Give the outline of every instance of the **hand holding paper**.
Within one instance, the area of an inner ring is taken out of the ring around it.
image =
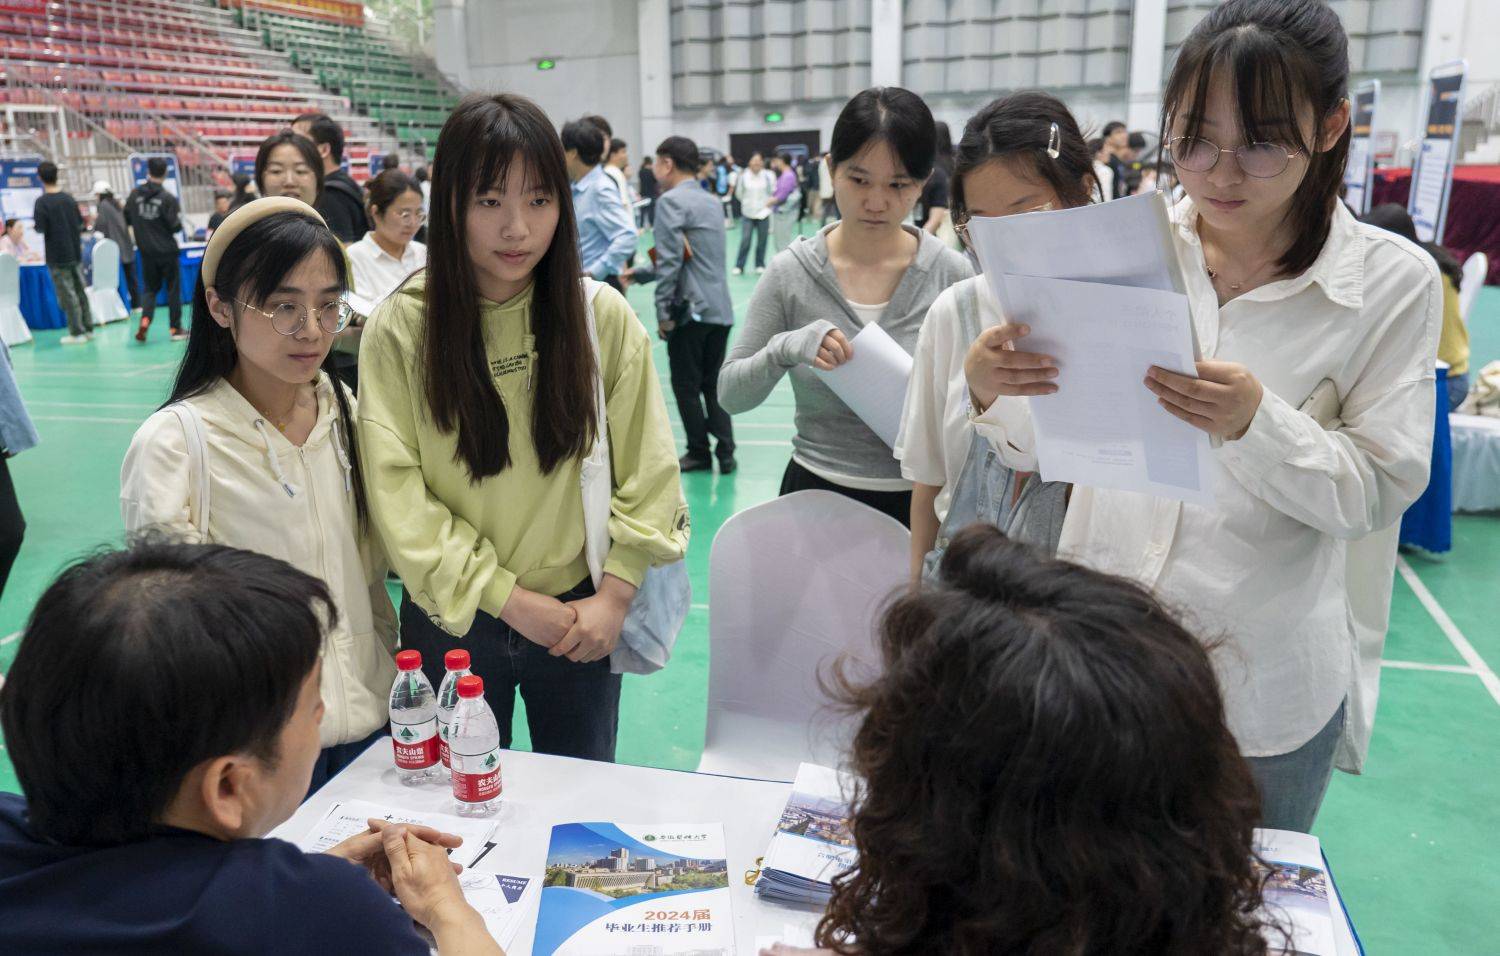
[[[868,325],[849,343],[837,329],[826,336],[815,365],[821,378],[837,396],[888,445],[894,447],[899,431],[904,402],[913,362],[912,357],[878,325]],[[837,338],[830,352],[830,339]]]
[[[1018,341],[1031,334],[1030,326],[1007,323],[983,330],[970,348],[965,359],[965,374],[978,411],[985,411],[1000,395],[1017,396],[1047,395],[1057,391],[1055,380],[1058,374],[1055,357],[1021,350],[1025,344]]]

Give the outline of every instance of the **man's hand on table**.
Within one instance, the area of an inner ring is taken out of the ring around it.
[[[350,838],[327,850],[327,854],[340,857],[361,866],[389,893],[396,893],[392,882],[390,863],[383,840],[382,831],[395,825],[388,821],[372,818],[367,820],[369,827],[367,831]],[[462,845],[462,837],[421,825],[401,824],[414,838],[444,849],[443,854]],[[455,875],[462,871],[461,865],[449,863]]]

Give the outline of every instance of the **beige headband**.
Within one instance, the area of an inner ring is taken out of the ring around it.
[[[205,287],[214,287],[217,267],[224,251],[242,231],[260,220],[279,213],[294,212],[315,219],[326,228],[326,222],[316,210],[301,200],[292,197],[278,196],[257,199],[242,206],[229,215],[215,231],[205,250],[199,271]]]

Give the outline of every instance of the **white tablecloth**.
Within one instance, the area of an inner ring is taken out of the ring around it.
[[[496,848],[478,862],[476,870],[542,878],[553,824],[584,821],[611,821],[633,823],[722,822],[726,843],[738,956],[754,956],[757,937],[778,936],[789,923],[811,930],[819,918],[818,913],[760,902],[742,877],[765,852],[791,789],[790,782],[774,782],[602,763],[516,751],[503,754],[503,806],[497,817]],[[333,804],[353,799],[414,810],[453,812],[453,800],[446,786],[405,787],[396,777],[389,743],[382,739],[304,803],[292,817],[270,835],[295,842],[320,821]],[[507,956],[529,956],[535,923],[535,913],[530,913]],[[1354,956],[1358,952],[1343,920],[1334,920],[1340,935],[1340,956]]]
[[[1452,450],[1452,508],[1454,512],[1468,512],[1500,510],[1500,418],[1469,415],[1449,415]]]

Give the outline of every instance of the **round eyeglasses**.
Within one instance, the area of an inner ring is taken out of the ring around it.
[[[1191,172],[1206,173],[1215,167],[1223,153],[1233,153],[1241,170],[1249,177],[1264,179],[1275,178],[1287,168],[1292,158],[1299,154],[1302,150],[1289,150],[1281,144],[1261,142],[1225,149],[1202,137],[1178,136],[1168,142],[1168,151],[1174,165]]]
[[[955,232],[966,247],[972,248],[969,232],[969,224],[971,217],[966,213],[961,213],[953,217],[953,224]],[[1020,214],[1051,211],[1055,208],[1054,202],[1049,202],[1024,210]]]
[[[269,319],[273,328],[277,333],[287,336],[295,335],[304,327],[309,316],[315,315],[318,326],[330,335],[339,333],[349,325],[353,310],[347,301],[338,299],[318,307],[305,309],[293,303],[282,303],[269,312],[239,300],[234,300],[238,304]]]

